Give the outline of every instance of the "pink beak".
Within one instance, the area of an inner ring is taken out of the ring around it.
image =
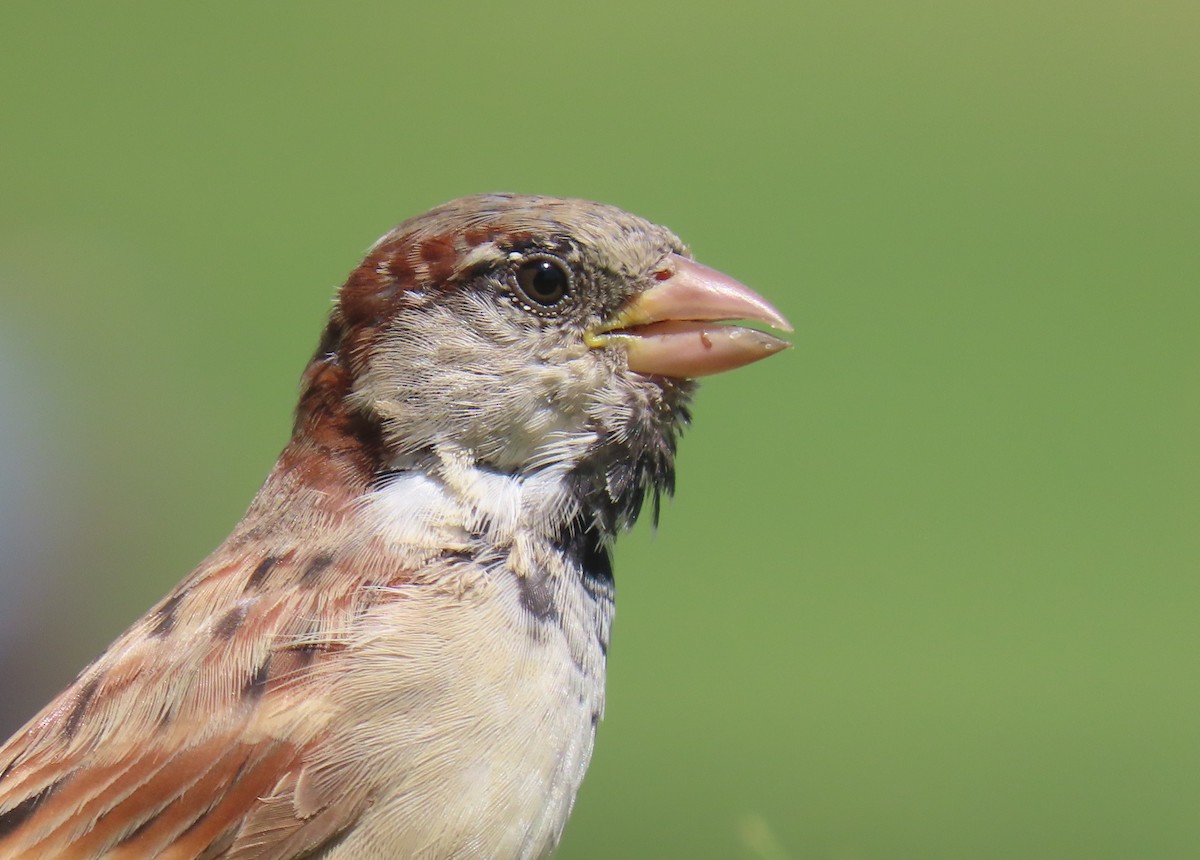
[[[698,377],[723,372],[760,360],[790,347],[790,343],[766,333],[742,326],[722,325],[720,321],[743,320],[763,323],[783,332],[794,331],[786,319],[763,298],[739,282],[719,272],[676,254],[668,256],[664,269],[655,275],[658,283],[634,297],[616,317],[586,337],[590,347],[621,345],[628,355],[628,367],[636,373],[674,377]]]

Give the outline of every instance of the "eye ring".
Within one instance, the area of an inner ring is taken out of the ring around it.
[[[570,298],[572,294],[573,280],[569,269],[563,261],[556,257],[546,254],[537,254],[524,257],[517,265],[515,271],[515,279],[517,291],[526,304],[527,309],[535,313],[554,309]]]

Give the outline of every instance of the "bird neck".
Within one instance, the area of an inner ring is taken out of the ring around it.
[[[394,457],[378,475],[366,495],[364,509],[370,511],[393,544],[418,545],[430,540],[443,547],[459,547],[466,552],[515,554],[515,564],[520,565],[521,553],[535,544],[574,550],[580,548],[580,534],[589,532],[590,553],[606,552],[614,537],[612,530],[596,528],[594,513],[587,508],[587,495],[581,494],[574,474],[576,463],[558,460],[535,469],[507,471],[479,460],[468,451],[446,444]]]
[[[615,513],[595,510],[595,500],[604,494],[582,487],[578,461],[557,460],[529,470],[504,471],[453,445],[440,445],[404,454],[389,453],[385,448],[363,444],[363,434],[339,437],[299,433],[290,442],[255,500],[243,525],[256,533],[267,527],[302,544],[316,534],[337,533],[375,558],[384,555],[395,568],[422,569],[437,558],[452,555],[501,563],[521,576],[551,570],[568,577],[603,583],[611,581],[610,549],[615,535]]]

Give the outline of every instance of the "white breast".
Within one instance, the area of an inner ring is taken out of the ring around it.
[[[591,755],[596,725],[603,708],[605,651],[612,608],[610,597],[582,588],[579,570],[549,542],[524,526],[554,489],[493,474],[478,474],[470,502],[443,482],[414,471],[377,492],[368,504],[395,542],[428,543],[430,531],[461,543],[468,556],[449,559],[424,582],[394,588],[395,598],[372,610],[355,632],[356,676],[342,683],[337,700],[346,706],[353,728],[337,742],[342,754],[356,757],[380,788],[370,812],[329,858],[534,858],[546,856],[558,840]],[[531,611],[530,586],[537,588],[539,612]]]

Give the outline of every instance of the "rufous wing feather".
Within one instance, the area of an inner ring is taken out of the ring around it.
[[[367,787],[349,784],[319,755],[338,710],[329,680],[348,657],[347,634],[355,615],[395,593],[379,578],[365,583],[362,572],[370,566],[300,549],[273,554],[218,552],[119,640],[0,751],[0,859],[50,857],[77,860],[132,858],[263,860],[308,856],[350,828],[371,800]],[[313,767],[321,767],[320,779],[310,778]]]

